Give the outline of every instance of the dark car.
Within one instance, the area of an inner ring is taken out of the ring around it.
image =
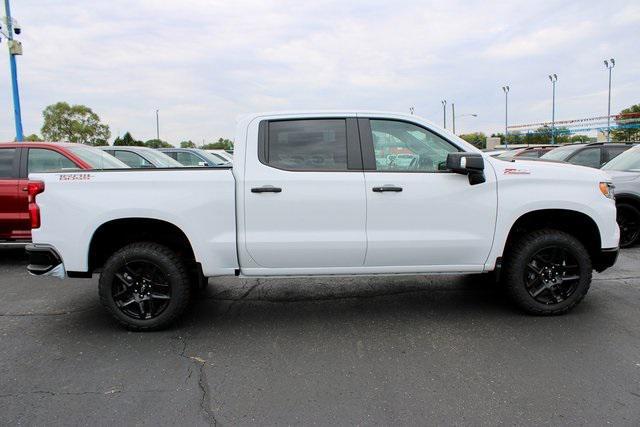
[[[165,154],[151,148],[134,146],[107,146],[99,148],[132,168],[168,168],[181,167],[184,166]]]
[[[548,152],[541,157],[540,160],[546,160],[563,162],[595,168],[600,168],[605,164],[633,146],[631,143],[588,143],[586,144],[571,144],[560,146]]]
[[[200,149],[190,148],[166,148],[158,150],[169,156],[184,166],[199,167],[210,167],[229,166],[230,164],[226,159],[222,159],[221,157]]]
[[[26,143],[0,143],[0,241],[12,241],[29,240],[31,236],[31,225],[29,211],[29,182],[28,177],[30,173],[63,171],[68,170],[73,171],[95,169],[111,169],[128,168],[125,164],[93,148],[74,143],[57,143],[30,142]]]
[[[513,149],[494,156],[495,157],[502,160],[527,159],[535,159],[539,158],[548,152],[557,147],[549,145],[547,146],[533,146]]]

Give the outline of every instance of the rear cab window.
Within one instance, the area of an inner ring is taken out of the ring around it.
[[[348,170],[347,151],[347,128],[346,119],[342,118],[336,119],[310,119],[271,121],[265,123],[261,140],[260,157],[261,162],[269,166],[280,169],[294,171],[324,171],[331,172]]]
[[[59,152],[45,148],[28,148],[27,173],[53,172],[67,170],[77,170],[81,168],[68,158]]]
[[[17,178],[17,160],[19,152],[17,148],[0,148],[0,179],[10,179]]]

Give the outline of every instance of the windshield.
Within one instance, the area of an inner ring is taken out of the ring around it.
[[[152,149],[145,149],[139,152],[157,167],[164,168],[185,167],[183,165],[167,155],[159,151]]]
[[[624,171],[629,171],[640,172],[640,145],[626,151],[614,158],[606,164],[601,168],[605,170]]]
[[[198,149],[194,150],[196,151],[202,156],[206,158],[212,164],[217,166],[226,165],[229,163],[226,159],[222,159],[221,157],[217,155],[203,150]]]
[[[578,149],[583,147],[583,145],[572,145],[570,146],[561,147],[553,149],[542,156],[541,155],[541,159],[554,160],[558,160],[562,161],[566,159],[569,155]]]
[[[114,157],[100,150],[90,147],[79,145],[68,148],[74,154],[90,165],[94,169],[116,169],[129,168],[127,165]]]

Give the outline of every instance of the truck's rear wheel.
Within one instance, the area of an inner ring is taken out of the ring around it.
[[[529,313],[539,315],[552,315],[566,313],[578,304],[588,292],[592,277],[592,266],[589,254],[582,243],[573,236],[558,230],[547,229],[531,233],[522,237],[509,248],[504,273],[505,285],[511,297],[521,309]]]
[[[127,245],[116,252],[106,262],[99,281],[99,293],[102,304],[120,324],[129,329],[139,331],[145,331],[162,329],[176,320],[184,311],[188,303],[191,289],[188,271],[184,261],[168,247],[152,242],[142,242]]]

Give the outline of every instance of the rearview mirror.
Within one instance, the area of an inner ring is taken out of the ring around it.
[[[446,166],[447,169],[455,173],[468,175],[470,185],[480,184],[486,181],[484,174],[484,159],[480,153],[457,152],[455,153],[449,153],[447,157]]]

